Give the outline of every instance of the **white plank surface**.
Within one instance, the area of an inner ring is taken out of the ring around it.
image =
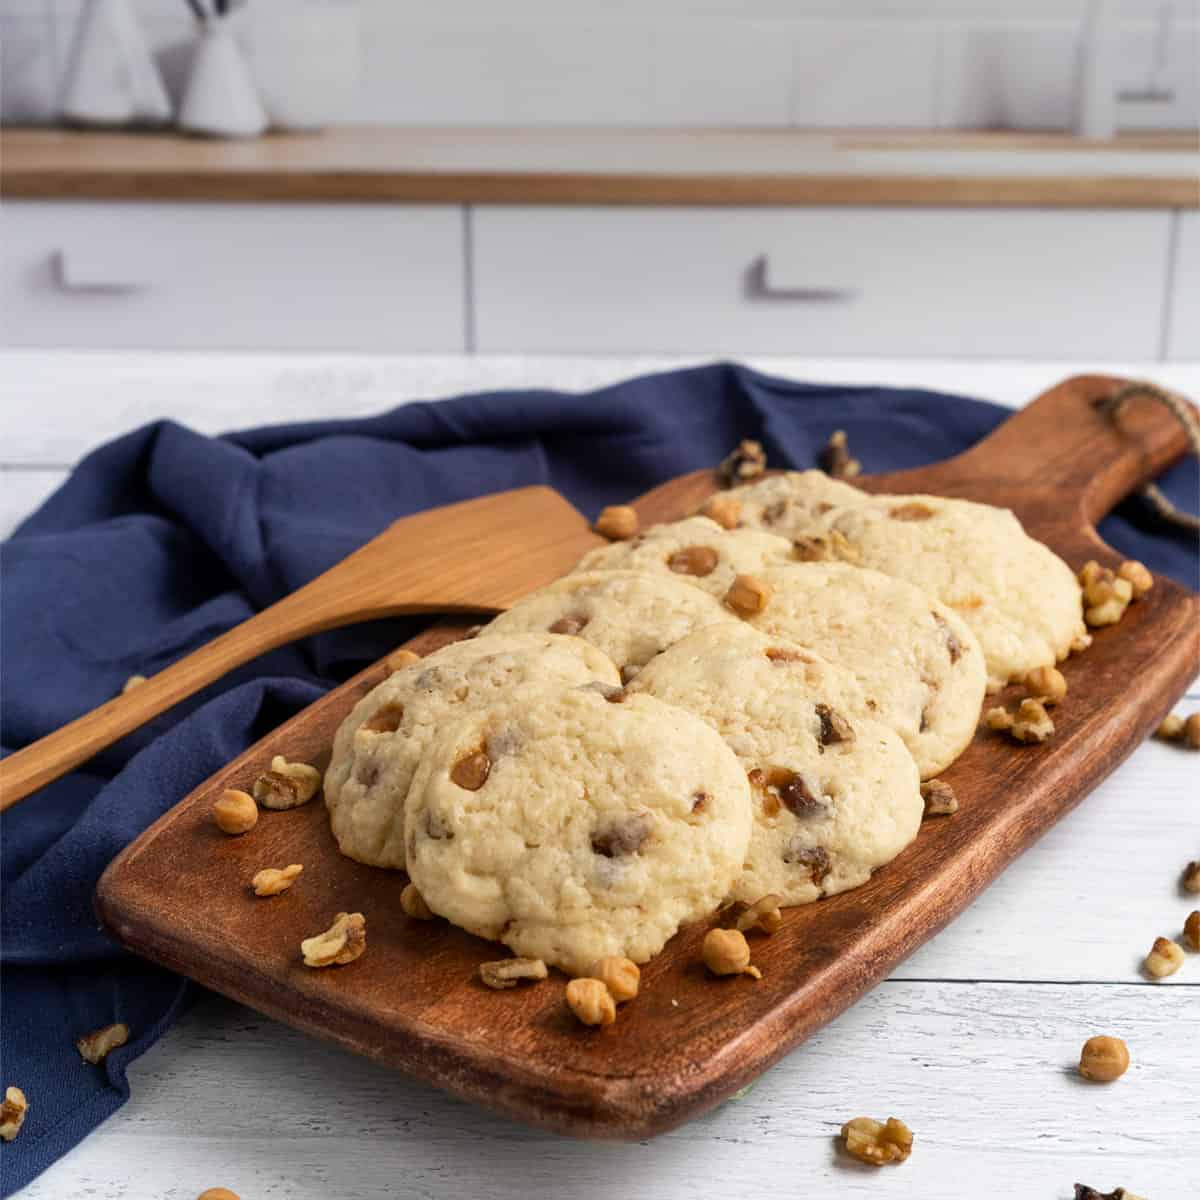
[[[1175,935],[1194,901],[1177,888],[1184,861],[1200,856],[1195,755],[1151,742],[1006,872],[967,912],[899,968],[892,978],[770,1072],[748,1096],[654,1143],[632,1146],[581,1144],[522,1129],[225,1002],[209,997],[131,1071],[133,1099],[121,1112],[23,1194],[33,1200],[86,1195],[98,1200],[185,1200],[218,1183],[255,1198],[510,1197],[546,1194],[571,1200],[625,1194],[674,1200],[695,1195],[968,1198],[995,1193],[1068,1199],[1076,1179],[1108,1190],[1121,1184],[1152,1200],[1191,1195],[1200,1172],[1194,1129],[1200,1106],[1200,955],[1162,985],[1145,982],[1136,967],[1155,935]],[[94,444],[147,420],[169,416],[209,432],[256,422],[365,414],[413,399],[510,386],[592,387],[683,360],[391,358],[0,353],[0,516],[5,531]],[[909,384],[977,395],[1016,406],[1075,369],[1074,365],[761,359],[752,365],[798,379]],[[832,1140],[842,1120],[862,1114],[902,1116],[916,1129],[917,1147],[909,1164],[878,1173],[844,1162]],[[1129,1075],[1110,1089],[1083,1084],[1071,1070],[1083,1039],[1099,1031],[1126,1037],[1135,1063]],[[1110,369],[1200,392],[1200,366],[1131,363]],[[1181,710],[1200,705],[1195,684]]]

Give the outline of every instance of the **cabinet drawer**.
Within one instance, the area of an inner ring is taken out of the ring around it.
[[[334,349],[462,351],[465,345],[461,209],[360,205],[155,204],[26,202],[6,204],[0,216],[5,241],[0,286],[3,309],[0,342],[9,346],[109,348]]]
[[[484,209],[473,210],[477,346],[482,351],[761,353],[844,355],[1026,356],[1044,358],[1154,358],[1159,351],[1170,213],[1163,211],[926,210],[902,209]]]
[[[1200,212],[1184,212],[1177,215],[1178,224],[1172,276],[1172,300],[1168,319],[1167,358],[1174,360],[1200,360]]]

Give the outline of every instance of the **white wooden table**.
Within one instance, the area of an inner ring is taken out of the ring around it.
[[[581,1144],[519,1127],[215,997],[207,998],[130,1071],[133,1098],[114,1118],[26,1190],[29,1200],[71,1197],[189,1200],[208,1186],[230,1186],[246,1200],[376,1200],[383,1197],[681,1200],[693,1196],[952,1199],[994,1196],[1069,1200],[1075,1180],[1160,1200],[1200,1195],[1200,955],[1167,982],[1147,983],[1137,968],[1155,935],[1176,936],[1192,903],[1177,886],[1185,860],[1200,857],[1200,757],[1149,742],[952,924],[853,1008],[767,1073],[747,1095],[661,1139],[634,1145]],[[398,401],[515,384],[587,388],[666,361],[11,354],[0,355],[0,524],[4,532],[55,485],[82,451],[143,421],[166,415],[207,431],[259,422],[372,412]],[[754,363],[783,375],[827,381],[907,383],[958,391],[1017,405],[1080,365],[776,360]],[[841,1122],[862,1114],[900,1116],[916,1131],[913,1157],[901,1167],[876,1171],[848,1162],[835,1148]],[[1088,1084],[1074,1070],[1082,1040],[1095,1033],[1120,1034],[1131,1047],[1132,1069],[1113,1086]],[[1110,369],[1200,393],[1200,365],[1132,364]],[[1179,709],[1200,707],[1199,685]]]

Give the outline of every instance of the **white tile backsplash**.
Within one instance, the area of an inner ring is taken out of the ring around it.
[[[347,107],[345,119],[354,123],[877,127],[914,128],[1064,128],[1070,124],[1078,24],[1084,0],[652,0],[611,0],[601,9],[578,0],[509,0],[502,11],[490,0],[324,0],[360,6],[363,29],[363,73],[357,101]],[[1124,0],[1121,90],[1144,91],[1151,85],[1173,93],[1169,102],[1124,101],[1117,108],[1123,128],[1195,128],[1199,119],[1197,23],[1200,0],[1173,0],[1174,23],[1163,65],[1154,70],[1158,0]],[[0,0],[0,117],[9,122],[44,123],[53,120],[61,75],[82,0]],[[166,61],[166,75],[178,88],[191,25],[184,0],[134,0],[151,43]]]

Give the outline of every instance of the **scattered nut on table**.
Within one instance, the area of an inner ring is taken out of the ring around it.
[[[913,1143],[913,1134],[904,1122],[892,1117],[881,1123],[867,1117],[858,1117],[842,1126],[841,1135],[846,1152],[860,1161],[876,1166],[902,1162],[909,1157]]]
[[[700,514],[714,521],[723,528],[728,530],[736,528],[740,520],[741,512],[741,502],[734,497],[726,494],[716,493],[705,501],[699,510]]]
[[[240,1196],[228,1189],[221,1187],[218,1187],[205,1190],[196,1200],[241,1200]]]
[[[402,889],[400,900],[402,911],[411,918],[419,920],[431,920],[437,916],[429,907],[419,890],[411,882]]]
[[[640,968],[630,959],[624,956],[612,955],[602,958],[592,965],[589,976],[603,983],[617,1004],[623,1003],[636,997],[640,986]]]
[[[1182,948],[1169,938],[1157,937],[1144,961],[1144,968],[1147,974],[1156,979],[1164,978],[1177,972],[1183,963],[1185,957]]]
[[[614,999],[605,983],[598,979],[590,978],[575,978],[567,984],[565,995],[568,1006],[581,1023],[591,1026],[600,1026],[612,1024],[616,1017],[616,1008]]]
[[[125,1044],[128,1040],[130,1031],[125,1023],[115,1023],[96,1030],[77,1039],[76,1046],[83,1059],[92,1064],[101,1064],[110,1052]]]
[[[132,674],[124,683],[121,690],[123,695],[147,681],[147,677],[140,674]]]
[[[364,953],[366,943],[365,918],[362,913],[342,913],[337,914],[333,923],[328,930],[302,941],[300,948],[305,966],[320,968],[353,962]]]
[[[396,672],[421,661],[420,656],[407,649],[398,649],[388,656],[384,664],[390,672]]]
[[[737,575],[724,596],[724,605],[740,617],[750,617],[762,613],[768,605],[773,590],[770,584],[752,575]]]
[[[1030,696],[1041,701],[1043,705],[1049,706],[1059,703],[1068,692],[1067,680],[1057,668],[1049,666],[1041,666],[1026,674],[1024,682]]]
[[[1090,1080],[1101,1082],[1111,1082],[1124,1074],[1129,1067],[1130,1057],[1126,1043],[1120,1038],[1099,1034],[1088,1039],[1082,1047],[1079,1064],[1079,1073]]]
[[[258,807],[253,798],[244,791],[229,788],[213,804],[212,812],[214,822],[222,832],[232,836],[242,834],[255,827],[258,820]]]
[[[1171,713],[1164,718],[1155,732],[1155,736],[1162,740],[1173,741],[1182,739],[1185,727],[1185,719],[1182,715]]]
[[[548,971],[545,963],[542,959],[517,957],[480,964],[479,971],[480,978],[485,985],[496,990],[501,990],[516,987],[518,983],[525,981],[533,982],[547,979]]]
[[[1194,861],[1188,863],[1184,870],[1181,883],[1184,890],[1193,894],[1200,894],[1200,861]]]
[[[750,963],[750,948],[744,935],[740,930],[715,928],[706,933],[702,947],[703,962],[711,973],[720,976],[747,974],[756,979],[761,979],[761,971]]]
[[[271,762],[270,769],[255,780],[253,787],[253,796],[261,807],[273,810],[287,810],[307,803],[316,795],[321,785],[321,772],[310,765],[298,762],[289,762],[283,755],[275,755]]]
[[[732,486],[762,476],[766,467],[766,454],[760,442],[746,438],[722,461],[718,468],[718,476],[726,486]]]
[[[606,506],[600,513],[593,528],[595,532],[611,540],[627,540],[632,538],[639,532],[639,518],[636,511],[628,505]]]
[[[1097,1190],[1087,1185],[1076,1183],[1074,1187],[1074,1200],[1144,1200],[1120,1186],[1109,1193],[1101,1193]]]
[[[268,897],[277,895],[289,889],[304,869],[301,864],[290,864],[281,869],[265,868],[257,872],[252,878],[251,885],[255,894],[260,897]]]
[[[925,816],[935,816],[952,815],[958,811],[958,801],[953,788],[942,780],[932,779],[920,785],[920,792],[925,804]]]
[[[818,456],[818,467],[831,477],[837,479],[849,479],[858,476],[861,471],[861,463],[849,455],[846,431],[838,429],[832,433],[827,443]]]
[[[735,923],[736,930],[743,933],[757,930],[770,935],[777,931],[782,926],[782,915],[780,907],[780,897],[775,894],[767,894],[738,912]]]
[[[1129,582],[1132,588],[1133,597],[1135,601],[1142,598],[1153,586],[1154,582],[1152,574],[1140,561],[1132,560],[1126,560],[1121,563],[1116,572],[1118,577]]]
[[[1200,952],[1200,910],[1193,910],[1185,920],[1183,928],[1183,939],[1188,948],[1194,951]]]
[[[22,1090],[15,1086],[7,1086],[0,1107],[0,1139],[10,1143],[19,1133],[28,1111],[28,1102]]]

